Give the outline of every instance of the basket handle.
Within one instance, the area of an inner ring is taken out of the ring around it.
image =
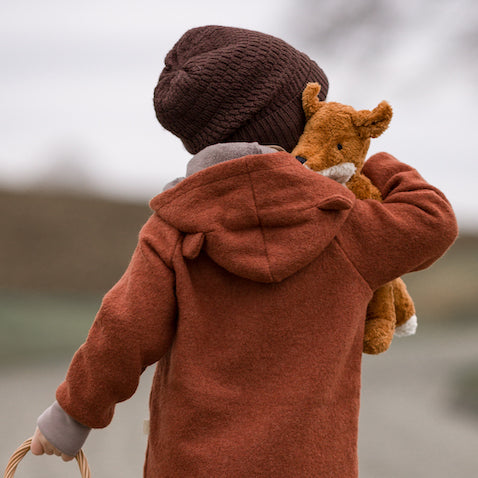
[[[32,438],[29,438],[21,444],[10,458],[4,473],[4,478],[13,478],[17,467],[20,462],[30,449]],[[81,478],[91,478],[91,475],[88,463],[85,455],[81,449],[75,457],[79,467],[81,474]]]

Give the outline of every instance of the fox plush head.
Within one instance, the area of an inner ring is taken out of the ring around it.
[[[356,110],[350,106],[334,102],[325,102],[319,101],[318,95],[321,86],[317,83],[309,83],[305,89],[302,98],[303,108],[307,121],[304,131],[292,153],[296,157],[308,167],[344,184],[348,182],[354,175],[360,175],[370,143],[370,139],[378,137],[387,129],[392,117],[392,108],[385,100],[372,110]]]

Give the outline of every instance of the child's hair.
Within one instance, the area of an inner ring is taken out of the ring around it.
[[[186,149],[193,154],[210,145],[221,142],[244,141],[256,141],[262,144],[278,144],[288,151],[292,150],[299,138],[305,123],[301,100],[302,92],[308,82],[318,82],[321,86],[319,99],[325,100],[328,87],[327,77],[321,68],[305,54],[297,50],[282,40],[259,32],[237,28],[218,26],[205,26],[192,29],[185,33],[166,56],[165,65],[154,92],[154,105],[157,118],[163,126],[181,139]]]

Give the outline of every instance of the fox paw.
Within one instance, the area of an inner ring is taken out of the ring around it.
[[[418,316],[414,315],[413,316],[400,326],[396,327],[394,335],[398,337],[406,337],[415,334],[417,329],[417,317]]]
[[[371,329],[366,331],[363,344],[363,352],[367,354],[371,354],[376,355],[385,352],[389,348],[392,341],[393,335],[392,333],[388,334],[383,332],[379,332],[378,330]]]

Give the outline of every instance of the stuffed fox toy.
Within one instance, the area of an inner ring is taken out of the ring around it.
[[[370,139],[378,137],[387,129],[392,117],[392,110],[389,104],[384,101],[371,111],[365,110],[357,111],[350,106],[332,102],[320,102],[318,96],[321,86],[317,83],[309,83],[303,93],[302,103],[307,122],[304,131],[292,153],[306,166],[345,185],[360,199],[382,200],[380,192],[361,172],[370,143]],[[414,305],[403,281],[399,278],[383,286],[376,290],[368,306],[365,328],[363,351],[369,354],[378,354],[387,350],[391,343],[393,335],[404,336],[416,333],[416,318]]]

